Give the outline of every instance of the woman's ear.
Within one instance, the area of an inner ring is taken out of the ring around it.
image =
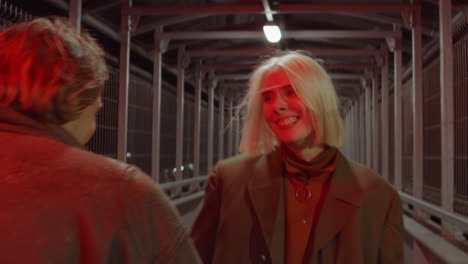
[[[93,104],[98,96],[99,89],[94,88],[88,88],[91,84],[91,82],[89,82],[81,88],[74,92],[69,95],[66,99],[67,103],[72,107],[74,113],[75,112],[79,112],[81,111],[90,105]]]

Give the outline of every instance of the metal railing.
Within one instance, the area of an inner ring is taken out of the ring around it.
[[[468,218],[445,210],[428,202],[414,197],[403,192],[399,192],[405,212],[409,214],[414,218],[434,228],[440,232],[440,235],[448,240],[468,246]]]
[[[34,17],[30,14],[20,8],[19,8],[8,1],[2,0],[0,0],[0,31],[2,30],[9,25],[13,23],[27,21],[32,20]]]
[[[209,176],[201,176],[192,178],[175,181],[160,184],[161,188],[165,191],[172,200],[174,205],[177,206],[202,198],[204,194],[203,187],[207,180]]]

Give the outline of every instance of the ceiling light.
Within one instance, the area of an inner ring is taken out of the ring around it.
[[[281,39],[281,32],[278,26],[274,24],[267,24],[263,26],[263,30],[266,37],[268,41],[272,43],[276,43],[280,41]]]

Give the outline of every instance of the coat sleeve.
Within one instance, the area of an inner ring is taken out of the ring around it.
[[[386,263],[390,264],[397,263],[403,263],[404,259],[403,253],[404,231],[401,202],[398,194],[396,190],[392,188],[392,197],[391,204],[387,213],[386,219],[386,223],[379,251],[379,263]]]
[[[218,228],[220,215],[221,193],[219,184],[220,172],[219,166],[215,166],[210,176],[206,185],[203,205],[199,214],[191,230],[191,236],[202,259],[205,264],[211,264],[216,244],[216,236]]]
[[[128,245],[129,259],[135,260],[130,263],[164,263],[181,264],[192,263],[196,264],[201,263],[199,256],[177,210],[165,193],[159,186],[152,181],[150,177],[137,168],[132,166],[127,169],[128,180],[125,186],[121,186],[123,195],[122,199],[126,222],[126,230],[124,238],[124,243]]]

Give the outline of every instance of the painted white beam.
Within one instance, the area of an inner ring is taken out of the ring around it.
[[[440,1],[439,16],[439,26],[441,30],[440,45],[440,76],[441,98],[441,186],[442,208],[449,212],[453,212],[454,200],[454,176],[455,172],[454,167],[455,144],[454,139],[454,110],[453,67],[452,22],[452,6],[451,1]]]
[[[379,97],[379,88],[378,81],[379,77],[377,71],[373,71],[372,86],[372,134],[373,132],[372,139],[372,167],[375,171],[380,172],[379,165],[379,160],[380,154],[379,150],[380,140],[379,134],[380,118],[379,114],[380,112],[378,99]]]
[[[81,28],[82,8],[82,1],[80,0],[70,0],[69,9],[69,17],[71,24],[75,27],[78,34],[81,32]]]
[[[381,143],[382,171],[382,175],[388,182],[389,178],[388,171],[389,173],[389,152],[389,137],[388,133],[389,127],[389,90],[388,85],[389,65],[387,47],[384,43],[381,48],[384,52],[383,61],[381,72],[381,134]]]
[[[269,0],[262,0],[262,3],[264,10],[265,15],[267,19],[267,21],[272,22],[273,22],[273,17],[272,10],[268,1]]]
[[[153,54],[153,98],[152,121],[152,139],[151,162],[151,176],[155,182],[159,182],[159,175],[160,171],[159,167],[160,155],[160,131],[161,109],[161,93],[162,89],[161,80],[162,56],[161,47],[161,41],[157,38],[161,31],[161,27],[155,30],[154,37],[154,43],[155,51]]]
[[[130,57],[130,17],[122,12],[121,15],[120,49],[120,55],[119,62],[120,60],[119,73],[119,86],[118,109],[117,152],[117,158],[125,163],[127,156],[127,152],[128,108],[129,73]],[[129,7],[132,5],[132,0],[122,0],[122,8]]]
[[[397,38],[395,42],[394,59],[394,125],[394,184],[396,189],[400,191],[402,190],[402,181],[403,169],[402,171],[403,155],[402,149],[403,145],[403,135],[402,137],[403,129],[402,100],[402,61],[401,38]],[[401,34],[400,28],[398,26],[394,26],[394,30],[400,34]]]
[[[185,15],[183,16],[177,16],[163,19],[156,21],[152,23],[145,24],[137,28],[132,34],[132,36],[136,36],[153,30],[158,27],[172,25],[195,20],[202,18],[208,17],[210,15]]]
[[[233,154],[233,141],[234,143],[233,136],[233,128],[234,124],[233,115],[233,95],[234,93],[232,91],[230,92],[229,93],[227,105],[228,107],[227,109],[229,121],[228,129],[227,134],[228,132],[227,152],[228,157],[232,156]]]
[[[337,73],[331,73],[333,74],[329,74],[330,78],[334,80],[359,80],[364,77],[363,75],[359,74]],[[249,79],[251,75],[249,74],[220,74],[216,75],[216,80],[245,80]]]
[[[178,70],[177,79],[177,95],[176,125],[176,155],[175,168],[177,168],[175,179],[180,181],[182,178],[182,171],[181,169],[183,165],[183,142],[184,140],[183,135],[184,113],[184,100],[185,94],[184,90],[185,78],[185,69],[188,63],[187,64],[185,53],[185,47],[180,45],[178,52],[178,57],[177,72]]]
[[[224,157],[224,131],[225,127],[224,122],[224,106],[225,102],[224,89],[222,85],[220,85],[218,93],[218,160],[222,160]]]
[[[243,56],[262,56],[273,55],[276,53],[270,50],[264,49],[232,49],[228,50],[189,50],[185,53],[189,56],[194,57],[207,57],[232,56],[236,57]],[[323,56],[327,55],[334,56],[373,56],[380,55],[382,51],[375,49],[306,49],[307,52],[314,56]]]
[[[213,151],[214,119],[214,92],[217,82],[214,78],[213,74],[215,73],[211,72],[210,71],[210,76],[208,82],[208,121],[207,119],[208,125],[208,133],[207,138],[208,136],[207,163],[207,171],[210,173],[213,167]]]
[[[282,32],[282,39],[296,39],[307,40],[311,39],[334,38],[373,39],[392,37],[396,37],[394,31],[364,30],[296,30],[294,31],[286,31]],[[197,32],[168,32],[161,34],[161,39],[180,40],[197,39],[201,40],[218,39],[253,39],[264,40],[264,33],[261,31],[201,31]]]
[[[366,162],[366,137],[367,139],[366,132],[366,126],[365,99],[365,93],[362,93],[360,96],[360,136],[360,149],[359,162],[363,164],[367,163]],[[364,91],[365,87],[363,87]]]
[[[143,6],[134,7],[125,9],[125,12],[132,15],[159,15],[182,14],[235,14],[239,13],[246,14],[264,14],[265,10],[262,4],[211,4],[209,5],[175,5],[165,6],[161,5]],[[270,11],[274,14],[303,13],[320,12],[379,12],[392,13],[412,10],[412,6],[408,4],[283,4]]]
[[[413,80],[412,78],[413,90],[413,148],[413,196],[422,200],[423,190],[423,135],[423,108],[422,63],[422,48],[421,25],[422,24],[421,17],[421,9],[420,0],[412,0],[411,2],[415,5],[415,9],[413,12],[413,19],[414,25],[412,31],[412,46],[413,50],[412,55],[412,60],[413,64],[412,66]]]
[[[107,9],[118,6],[119,5],[119,1],[116,1],[105,3],[93,1],[93,3],[91,4],[86,4],[83,8],[87,13],[91,12],[94,13]]]
[[[207,71],[212,70],[231,70],[229,69],[241,70],[243,69],[250,70],[254,69],[259,64],[205,64],[201,66],[202,69]],[[368,68],[369,69],[376,68],[377,66],[378,65],[367,63],[325,63],[321,65],[326,69],[364,69]]]
[[[193,152],[194,162],[193,160],[194,168],[194,177],[198,177],[200,174],[200,139],[201,117],[201,95],[202,85],[203,73],[200,68],[200,62],[197,66],[196,80],[195,84],[194,103],[194,141]]]

